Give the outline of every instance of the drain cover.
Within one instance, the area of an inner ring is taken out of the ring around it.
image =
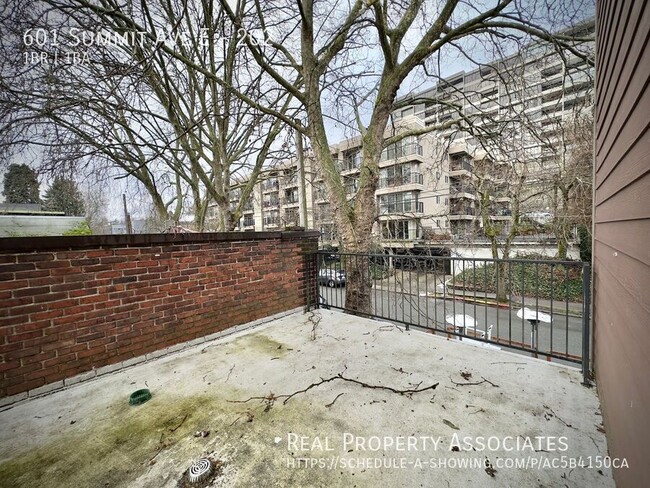
[[[129,398],[129,405],[139,405],[144,403],[151,399],[152,397],[151,393],[149,389],[141,389],[132,393]]]
[[[213,467],[210,459],[205,458],[201,458],[190,466],[188,473],[188,481],[191,483],[197,483],[204,480],[209,477],[212,472]]]

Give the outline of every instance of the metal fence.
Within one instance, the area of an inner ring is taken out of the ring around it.
[[[529,353],[535,356],[582,364],[586,383],[589,375],[589,334],[590,264],[581,262],[538,259],[512,259],[504,260],[415,255],[334,253],[319,251],[316,256],[318,301],[320,305],[378,318],[405,325],[407,329],[412,326],[459,340],[476,341],[485,345]],[[370,311],[360,312],[346,307],[346,294],[359,290],[346,285],[353,279],[365,281]]]

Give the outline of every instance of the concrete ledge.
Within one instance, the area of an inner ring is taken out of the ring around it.
[[[105,235],[79,236],[61,236],[18,238],[0,238],[0,251],[7,252],[13,251],[20,252],[39,252],[52,250],[119,247],[130,246],[135,247],[157,245],[197,244],[211,242],[241,242],[276,239],[281,240],[306,239],[317,239],[320,235],[319,231],[280,231],[276,232],[232,232],[157,234]]]
[[[247,330],[292,314],[304,311],[304,307],[298,307],[246,323],[234,326],[222,331],[189,341],[181,343],[156,351],[113,364],[100,367],[71,377],[11,396],[0,398],[0,412],[9,409],[26,400],[47,395],[63,389],[131,367],[166,356],[170,355],[237,333]]]

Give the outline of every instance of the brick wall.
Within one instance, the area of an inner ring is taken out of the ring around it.
[[[309,261],[305,254],[317,248],[317,233],[311,232],[196,234],[68,237],[0,239],[0,398],[24,392],[103,366],[112,364],[306,304]]]

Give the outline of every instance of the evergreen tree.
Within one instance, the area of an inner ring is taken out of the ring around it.
[[[39,188],[39,184],[36,172],[24,164],[13,164],[9,166],[4,178],[4,185],[3,194],[7,203],[24,204],[40,203]]]
[[[48,190],[46,191],[44,199],[44,210],[53,211],[65,212],[66,215],[73,216],[83,216],[85,212],[83,197],[76,184],[73,180],[60,177],[56,177]]]

